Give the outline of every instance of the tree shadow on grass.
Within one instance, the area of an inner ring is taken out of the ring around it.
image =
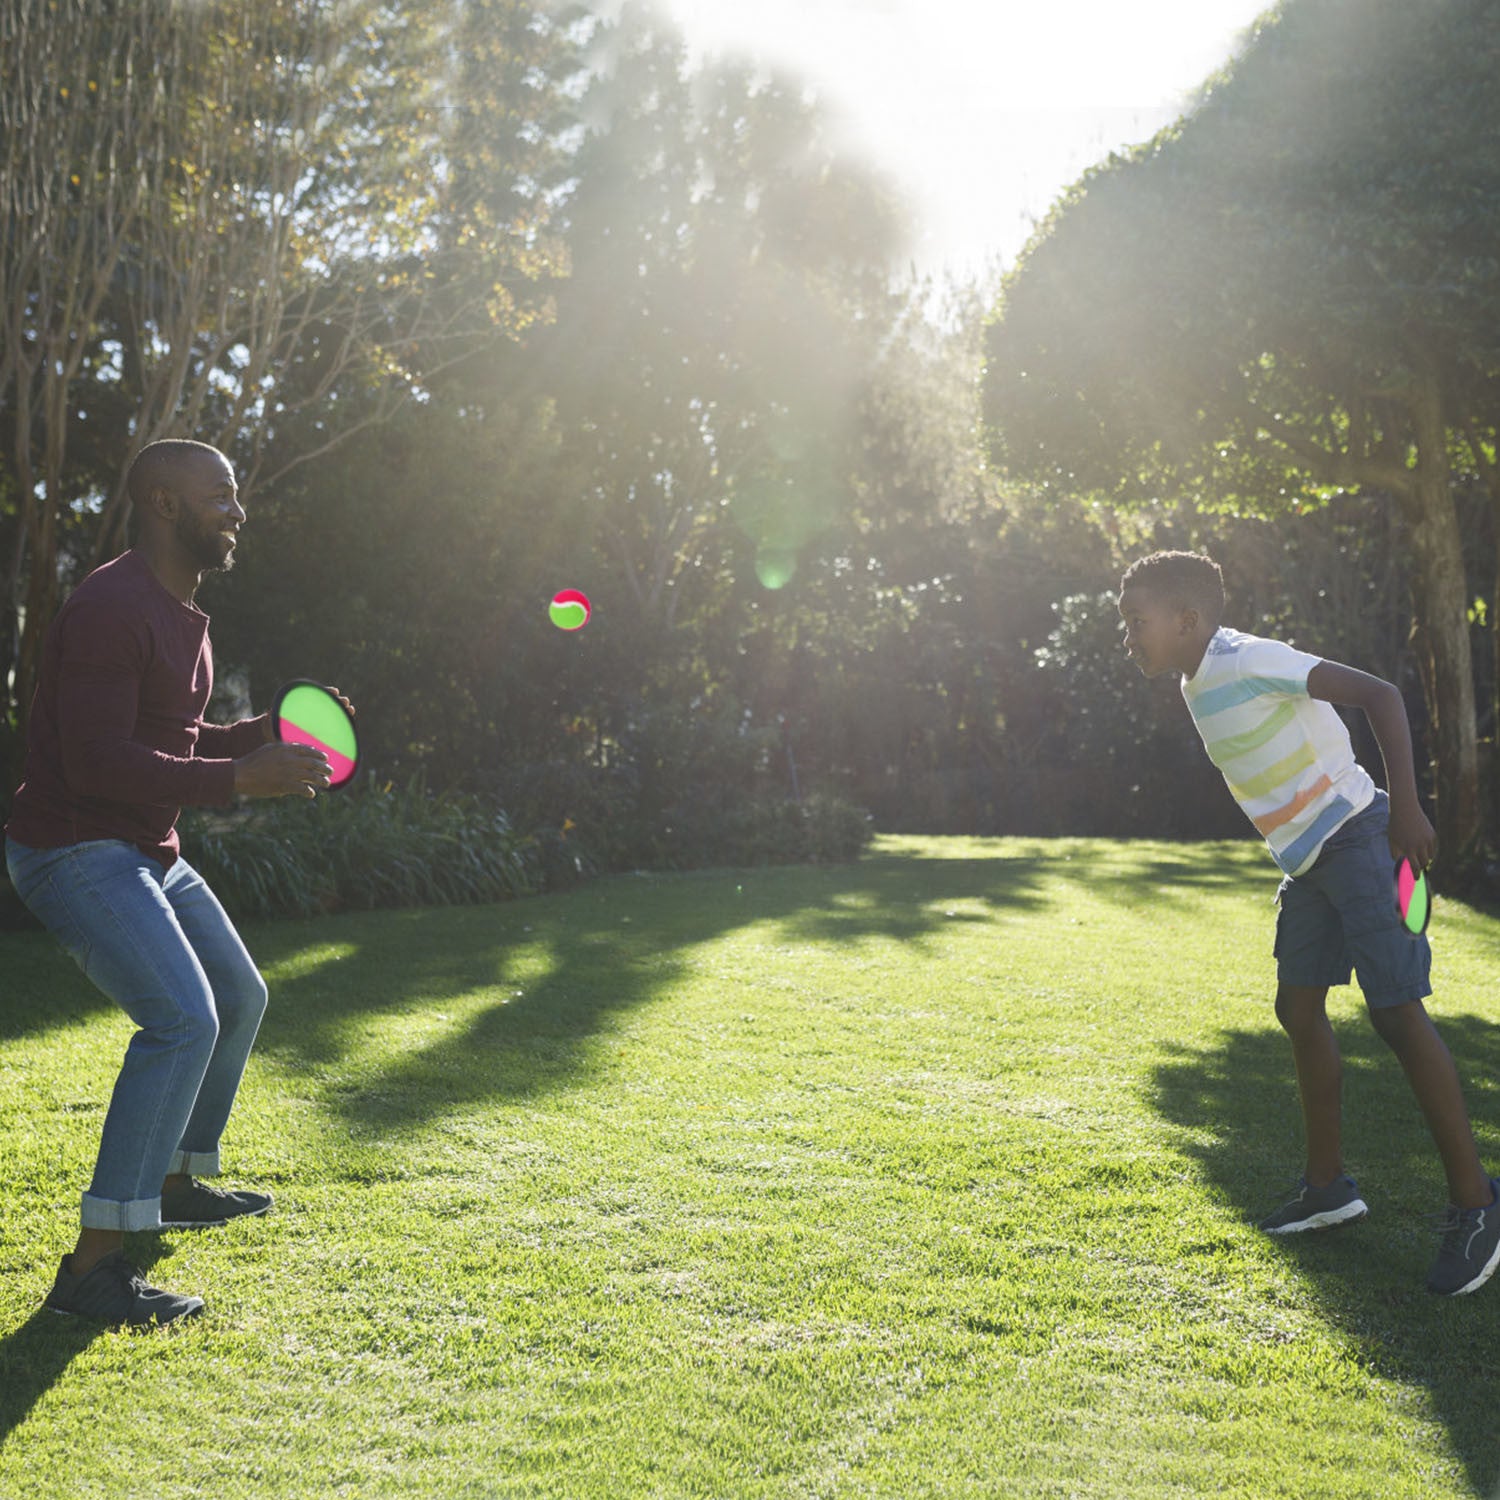
[[[40,1304],[24,1323],[0,1336],[0,1446],[22,1426],[39,1401],[63,1378],[69,1368],[105,1331],[101,1324],[52,1312]],[[170,1254],[170,1249],[157,1234],[128,1235],[125,1250],[132,1263],[144,1274]],[[170,1330],[142,1330],[140,1336],[172,1337]]]
[[[990,854],[972,859],[931,859],[876,853],[853,865],[615,878],[563,895],[478,908],[439,908],[352,914],[311,923],[283,922],[247,927],[248,946],[272,976],[272,1002],[256,1049],[304,1075],[354,1134],[421,1128],[434,1117],[482,1101],[523,1098],[588,1081],[598,1055],[594,1038],[614,1015],[654,999],[684,973],[695,947],[752,924],[766,924],[777,945],[811,941],[856,944],[872,938],[926,944],[952,919],[955,902],[998,919],[1041,903],[1035,864]],[[17,937],[0,1016],[0,1042],[48,1033],[113,1009],[45,933]],[[96,1327],[40,1310],[0,1339],[0,1443],[14,1431],[99,1334]],[[478,989],[495,997],[461,1028],[390,1062],[387,1048],[370,1071],[357,1063],[364,1036],[383,1016],[433,1013]],[[130,1252],[143,1271],[167,1253],[156,1236],[132,1237]]]
[[[1157,841],[1144,842],[1118,841],[1106,845],[1089,890],[1116,905],[1134,912],[1147,912],[1165,900],[1180,907],[1190,895],[1237,894],[1265,892],[1268,902],[1279,877],[1267,864],[1261,840],[1219,841],[1174,845]]]
[[[1348,1334],[1381,1377],[1426,1390],[1478,1494],[1494,1494],[1500,1474],[1500,1429],[1494,1421],[1493,1393],[1500,1375],[1500,1280],[1462,1299],[1434,1298],[1424,1285],[1438,1242],[1425,1216],[1441,1209],[1447,1196],[1438,1157],[1399,1066],[1361,1015],[1335,1021],[1345,1061],[1345,1159],[1372,1211],[1364,1222],[1346,1229],[1267,1241],[1294,1267],[1331,1323]],[[1156,1073],[1155,1104],[1164,1119],[1181,1128],[1184,1153],[1198,1159],[1214,1188],[1251,1223],[1287,1198],[1302,1162],[1302,1133],[1289,1046],[1278,1029],[1228,1032],[1203,1052],[1183,1048]],[[1500,1172],[1500,1133],[1493,1080],[1500,1077],[1500,1029],[1480,1017],[1437,1015],[1437,1024],[1459,1064],[1481,1152],[1491,1172]]]
[[[340,956],[297,973],[298,930],[286,925],[262,932],[253,946],[271,970],[282,964],[258,1049],[303,1070],[339,1068],[375,1015],[429,1006],[438,1014],[453,996],[488,988],[496,998],[463,1026],[369,1074],[352,1068],[346,1081],[322,1085],[351,1126],[366,1130],[416,1128],[434,1116],[483,1100],[530,1097],[579,1082],[599,1053],[594,1041],[613,1017],[652,1000],[682,978],[699,946],[753,924],[766,924],[774,946],[811,942],[857,945],[869,939],[925,945],[952,921],[996,919],[1040,905],[1037,867],[1023,859],[931,859],[874,853],[854,865],[613,878],[563,896],[486,908],[400,912],[320,924],[319,934]]]
[[[42,930],[19,933],[0,933],[0,1042],[80,1021],[95,1013],[114,1007],[88,979],[51,935]]]

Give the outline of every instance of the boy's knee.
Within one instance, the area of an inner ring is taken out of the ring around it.
[[[1326,1024],[1326,988],[1301,987],[1282,984],[1278,988],[1275,1003],[1275,1015],[1285,1031],[1294,1032],[1309,1026],[1321,1026]]]
[[[1410,1001],[1390,1006],[1370,1007],[1369,1014],[1371,1023],[1377,1033],[1388,1046],[1399,1052],[1415,1032],[1428,1024],[1428,1017],[1421,1001]]]

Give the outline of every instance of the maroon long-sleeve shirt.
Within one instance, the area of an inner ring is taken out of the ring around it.
[[[229,804],[234,792],[234,760],[265,742],[263,718],[222,727],[202,722],[214,683],[207,614],[169,594],[139,554],[128,551],[89,575],[68,598],[48,630],[30,722],[23,782],[15,796],[5,832],[17,843],[39,849],[101,839],[125,840],[170,868],[178,856],[177,820],[182,806]]]

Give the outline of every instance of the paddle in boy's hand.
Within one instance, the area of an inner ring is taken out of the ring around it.
[[[1427,929],[1431,913],[1431,904],[1425,873],[1404,856],[1397,863],[1395,872],[1397,908],[1406,930],[1414,936],[1421,936]]]

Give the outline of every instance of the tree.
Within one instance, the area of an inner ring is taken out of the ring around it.
[[[805,783],[861,772],[886,752],[906,769],[934,756],[951,708],[944,682],[962,677],[969,705],[983,689],[979,635],[955,658],[963,601],[951,597],[927,630],[912,628],[920,607],[957,592],[939,578],[960,571],[980,470],[974,415],[977,302],[943,335],[923,318],[924,289],[894,288],[890,263],[898,225],[884,188],[838,157],[803,91],[779,79],[714,66],[692,73],[671,33],[632,19],[599,37],[595,84],[582,100],[576,152],[546,170],[567,180],[556,217],[571,273],[551,286],[557,318],[490,347],[352,453],[308,465],[260,506],[257,536],[224,586],[237,596],[218,645],[265,681],[293,670],[288,655],[312,639],[327,672],[367,703],[387,772],[423,767],[435,781],[474,780],[522,762],[612,762],[643,721],[677,714],[706,726],[747,710],[757,728],[786,726],[809,770]],[[571,639],[546,624],[546,597],[562,585],[582,586],[595,600],[595,623]],[[336,556],[340,590],[320,588],[318,578]],[[980,734],[984,715],[953,707]]]
[[[1491,81],[1500,55],[1500,26],[1481,0],[1409,4],[1386,0],[1289,0],[1260,23],[1241,56],[1175,128],[1087,175],[1057,206],[1007,282],[988,344],[986,412],[1000,462],[1057,490],[1086,492],[1121,507],[1187,494],[1207,508],[1293,514],[1345,491],[1400,508],[1413,557],[1415,607],[1428,650],[1441,842],[1455,863],[1480,829],[1478,748],[1463,543],[1454,502],[1454,445],[1472,421],[1494,432],[1489,384],[1500,365],[1500,158],[1494,152],[1500,109]]]
[[[552,265],[539,189],[509,195],[504,216],[472,188],[472,117],[501,108],[523,115],[527,91],[473,90],[474,40],[522,13],[532,52],[549,28],[532,7],[499,0],[411,8],[376,0],[148,0],[137,6],[100,5],[90,0],[6,0],[0,34],[0,91],[7,125],[0,157],[0,409],[11,425],[3,631],[12,703],[23,715],[35,681],[42,634],[70,577],[121,545],[126,504],[123,475],[134,452],[158,436],[185,432],[233,452],[246,491],[381,420],[496,327],[515,332],[535,314],[525,290]],[[76,439],[81,422],[93,425],[82,463]],[[296,425],[299,445],[275,444],[277,432]],[[97,426],[104,423],[114,446],[106,458]]]

